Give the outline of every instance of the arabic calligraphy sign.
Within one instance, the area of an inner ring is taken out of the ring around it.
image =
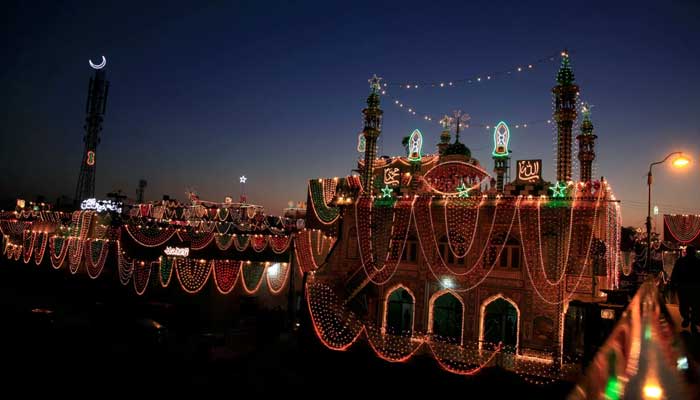
[[[542,160],[517,160],[517,181],[531,183],[538,182],[542,180]]]

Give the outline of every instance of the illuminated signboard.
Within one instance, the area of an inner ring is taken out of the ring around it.
[[[81,204],[81,210],[94,210],[98,212],[102,212],[109,211],[120,213],[122,212],[122,203],[111,200],[98,200],[94,198],[90,198],[82,201]]]
[[[541,181],[542,177],[542,160],[517,160],[517,180],[521,182],[528,182],[528,183]]]
[[[177,247],[167,246],[164,251],[164,252],[167,256],[180,257],[188,257],[190,250],[189,248],[185,248]]]

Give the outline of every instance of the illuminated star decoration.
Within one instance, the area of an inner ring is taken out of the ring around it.
[[[557,182],[548,189],[552,191],[552,197],[555,198],[562,198],[566,197],[567,193],[566,193],[568,186],[566,183],[562,182]]]
[[[382,193],[382,198],[388,198],[392,197],[393,189],[387,185],[385,185],[385,187],[381,189]]]
[[[384,78],[379,77],[378,78],[376,74],[373,74],[372,79],[371,77],[368,81],[372,90],[374,93],[378,93],[380,91],[381,87],[380,81]]]
[[[246,183],[247,179],[248,178],[244,175],[239,178],[240,183]]]
[[[473,189],[467,187],[463,181],[462,181],[460,185],[456,188],[458,192],[458,197],[463,198],[468,198],[469,196],[469,191]]]
[[[443,129],[446,129],[450,127],[452,123],[452,118],[447,115],[444,115],[442,119],[439,122]]]

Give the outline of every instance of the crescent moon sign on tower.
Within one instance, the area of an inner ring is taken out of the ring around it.
[[[89,65],[94,69],[98,70],[104,68],[106,64],[106,59],[104,56],[100,56],[102,57],[102,60],[100,64],[96,64],[89,60]]]

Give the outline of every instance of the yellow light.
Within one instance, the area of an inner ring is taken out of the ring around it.
[[[682,155],[680,155],[672,162],[673,166],[678,168],[682,168],[686,166],[690,163],[690,160],[686,157]]]
[[[660,399],[662,396],[663,391],[662,390],[658,385],[654,384],[648,384],[644,386],[643,391],[645,399]]]

